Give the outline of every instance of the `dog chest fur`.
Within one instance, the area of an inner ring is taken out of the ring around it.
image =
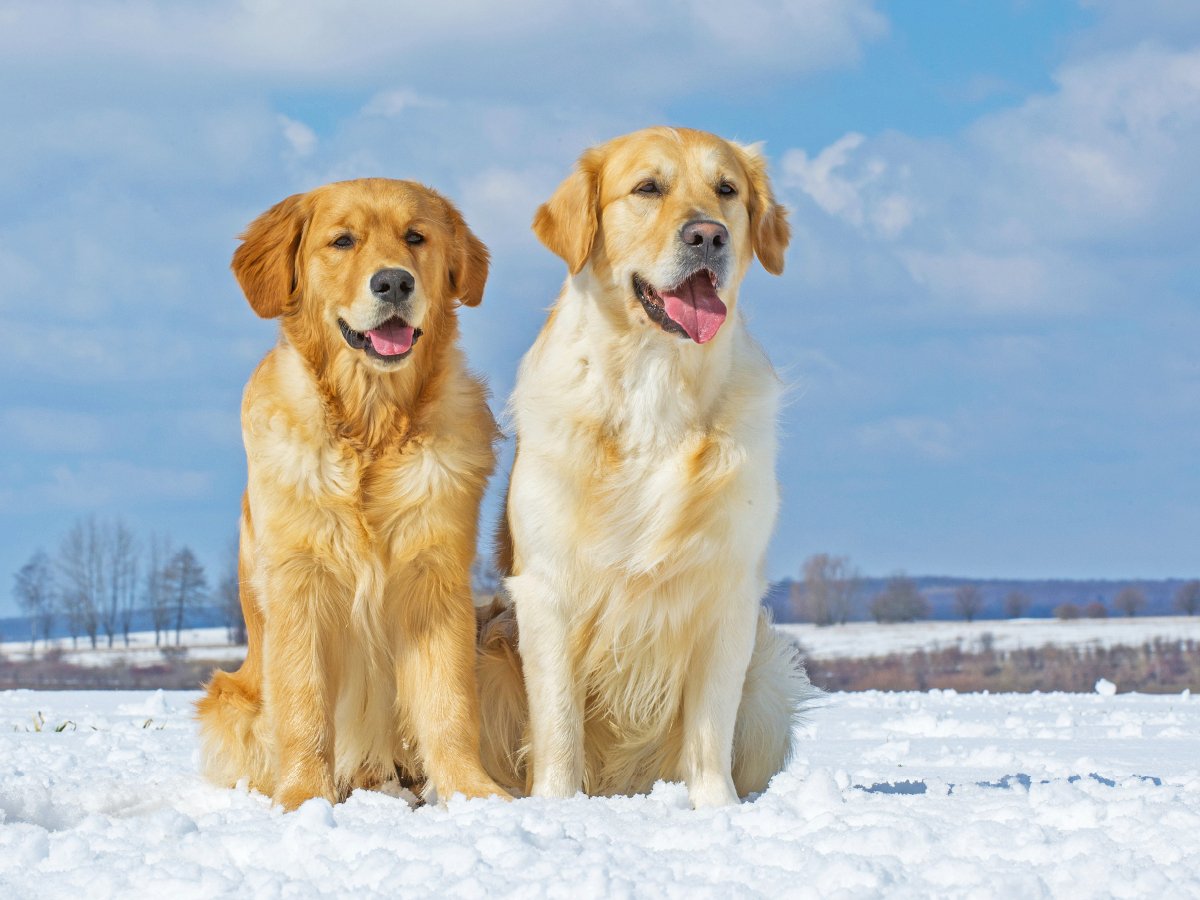
[[[725,558],[729,569],[740,570],[763,553],[775,518],[779,498],[774,475],[774,424],[780,384],[767,360],[738,322],[730,321],[718,339],[730,344],[723,353],[737,362],[705,372],[688,371],[678,354],[634,353],[635,358],[652,357],[638,367],[612,363],[608,349],[593,342],[587,298],[567,287],[544,334],[524,360],[510,409],[522,438],[510,485],[509,507],[513,528],[528,530],[531,541],[517,541],[517,546],[534,546],[591,568],[665,583],[674,571],[694,568],[696,559]],[[706,394],[713,399],[707,406],[696,403],[694,397]],[[698,386],[694,380],[706,376],[717,384]],[[545,510],[560,510],[571,515],[546,515]]]
[[[365,453],[337,436],[329,422],[313,377],[295,350],[284,344],[267,357],[247,388],[242,420],[249,465],[250,508],[255,520],[287,524],[288,536],[274,535],[265,544],[277,552],[302,552],[320,558],[326,566],[354,581],[355,570],[381,565],[385,571],[407,564],[421,554],[445,544],[463,545],[461,528],[474,529],[469,516],[423,515],[430,504],[453,510],[446,501],[464,494],[481,493],[494,464],[489,416],[481,383],[461,369],[444,385],[452,414],[475,421],[478,438],[474,446],[432,427],[404,442]],[[260,394],[270,397],[270,404],[257,404]],[[269,516],[259,515],[267,505],[275,508]]]

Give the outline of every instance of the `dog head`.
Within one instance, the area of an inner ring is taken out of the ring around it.
[[[383,179],[362,179],[331,184],[286,199],[258,217],[243,233],[231,267],[253,310],[263,318],[281,317],[285,334],[306,355],[326,364],[332,357],[348,357],[352,364],[387,373],[399,369],[415,353],[443,338],[456,302],[475,307],[481,302],[489,264],[488,250],[469,229],[453,204],[433,190],[412,182]]]
[[[608,313],[627,328],[652,328],[703,344],[715,337],[737,299],[737,289],[755,255],[770,274],[781,275],[790,234],[786,209],[775,202],[764,158],[756,146],[741,146],[701,131],[658,127],[617,138],[584,153],[573,172],[534,216],[533,230],[545,246],[565,260],[573,276],[589,266],[602,290]]]

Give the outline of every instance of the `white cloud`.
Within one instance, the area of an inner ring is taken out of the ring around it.
[[[438,101],[425,97],[410,89],[405,88],[380,92],[374,95],[362,110],[362,115],[396,116],[406,109],[419,108],[435,108],[443,104]]]
[[[937,418],[925,416],[894,416],[860,426],[856,433],[860,446],[872,451],[915,453],[919,456],[936,461],[948,460],[955,455],[955,430],[950,424]]]
[[[12,512],[49,508],[68,510],[102,509],[107,507],[124,506],[142,501],[156,502],[194,500],[208,495],[214,479],[211,472],[175,469],[164,467],[141,467],[125,461],[109,460],[85,460],[76,466],[60,465],[52,469],[47,480],[18,487],[0,487],[0,509]]]
[[[155,70],[257,78],[311,79],[319,88],[338,87],[367,76],[402,76],[418,94],[441,85],[491,94],[519,85],[547,97],[561,97],[567,89],[594,97],[611,97],[615,85],[645,97],[671,96],[692,91],[700,59],[706,76],[715,71],[720,90],[766,75],[811,72],[857,62],[865,45],[882,37],[889,27],[872,0],[746,0],[733,9],[698,0],[581,5],[570,0],[529,0],[503,4],[466,0],[417,5],[365,0],[352,7],[312,0],[285,3],[229,0],[206,4],[45,1],[25,8],[13,26],[0,32],[0,57],[24,71],[53,62],[111,69],[149,67]]]
[[[862,204],[857,185],[835,174],[834,170],[843,167],[852,151],[862,145],[865,140],[863,135],[851,132],[824,149],[810,162],[804,149],[790,149],[784,156],[782,164],[785,184],[795,185],[811,196],[820,207],[832,215],[839,216],[856,225],[862,224]]]
[[[42,452],[57,453],[79,453],[95,451],[104,445],[104,430],[100,418],[90,414],[44,408],[10,408],[0,413],[0,420],[4,433],[2,439],[16,443],[26,449]]]
[[[303,158],[311,155],[317,144],[317,138],[313,130],[303,123],[279,114],[278,119],[284,136],[290,144],[297,155]]]
[[[495,245],[510,247],[515,243],[528,244],[532,239],[529,233],[534,214],[537,208],[552,192],[555,186],[555,175],[544,168],[524,172],[494,167],[464,180],[460,191],[461,205],[473,227],[479,234],[484,235]]]
[[[952,302],[969,305],[983,312],[1034,310],[1053,299],[1049,297],[1049,274],[1044,261],[1028,256],[987,256],[969,251],[935,254],[914,251],[902,255],[914,280],[937,296]]]
[[[859,228],[867,224],[873,227],[869,230],[889,240],[899,237],[914,220],[913,202],[901,193],[888,193],[881,196],[871,196],[869,189],[888,172],[888,163],[880,157],[869,157],[858,164],[859,173],[854,177],[847,177],[838,171],[845,169],[855,150],[864,144],[864,135],[851,132],[821,151],[814,159],[809,160],[803,148],[786,151],[782,162],[783,184],[800,188],[828,213],[842,219]]]
[[[1120,296],[1122,275],[1115,266],[1125,254],[1144,254],[1149,247],[1162,258],[1194,249],[1194,234],[1200,230],[1200,49],[1173,50],[1157,44],[1143,43],[1073,61],[1055,73],[1056,91],[981,118],[954,141],[913,139],[889,132],[870,140],[851,132],[810,158],[803,149],[790,149],[783,158],[783,186],[799,189],[826,213],[852,225],[874,251],[894,256],[918,288],[937,300],[982,312],[1077,311],[1104,298]]]

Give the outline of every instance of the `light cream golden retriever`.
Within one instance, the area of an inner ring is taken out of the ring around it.
[[[248,658],[236,674],[216,673],[199,705],[204,773],[217,785],[232,786],[242,778],[289,810],[316,796],[336,802],[356,787],[423,786],[444,799],[457,792],[473,797],[504,794],[481,767],[474,662],[475,623],[469,581],[480,500],[494,465],[495,428],[482,382],[468,371],[458,343],[457,305],[480,303],[488,271],[488,252],[447,199],[413,182],[367,179],[330,185],[280,202],[249,225],[231,266],[251,306],[262,318],[280,318],[280,341],[257,368],[245,390],[241,416],[249,470],[240,528],[240,589],[249,638]]]
[[[814,693],[790,645],[774,633],[759,606],[765,589],[764,560],[778,505],[775,427],[781,384],[765,354],[745,329],[739,310],[739,287],[755,255],[770,273],[781,274],[790,233],[785,212],[774,200],[764,159],[757,150],[689,129],[651,128],[590,149],[533,220],[538,239],[566,262],[570,273],[538,339],[522,361],[510,407],[518,436],[498,554],[512,610],[499,601],[481,617],[478,674],[482,696],[485,766],[501,784],[548,797],[644,792],[658,779],[685,781],[694,806],[726,804],[764,788],[790,757],[795,714]]]

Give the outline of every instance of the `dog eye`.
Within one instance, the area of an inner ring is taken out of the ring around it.
[[[332,245],[343,249],[347,249],[353,247],[355,243],[354,238],[349,235],[343,234],[334,240]]]
[[[658,185],[652,180],[647,180],[638,185],[634,192],[646,194],[657,194],[661,193]]]
[[[409,232],[405,238],[406,242],[412,245],[417,245],[423,243],[425,240],[424,236],[417,232]]]
[[[737,192],[733,185],[727,182],[722,182],[719,188],[720,195],[735,195]]]

